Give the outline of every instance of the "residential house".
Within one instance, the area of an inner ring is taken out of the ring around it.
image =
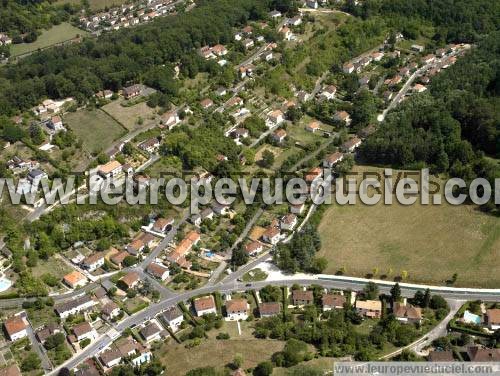
[[[314,300],[313,291],[309,290],[293,290],[292,293],[292,299],[293,305],[298,306],[309,305],[314,303]]]
[[[50,120],[48,121],[47,125],[50,129],[54,131],[54,132],[65,131],[65,128],[62,121],[61,117],[56,115],[57,116],[52,116]]]
[[[255,256],[263,250],[263,246],[260,242],[256,241],[252,241],[252,242],[245,245],[245,252],[250,256]]]
[[[269,17],[273,19],[280,18],[282,15],[282,13],[276,10],[272,10],[274,11],[269,12]]]
[[[166,267],[162,265],[155,263],[150,263],[148,266],[146,271],[151,275],[156,278],[161,280],[162,281],[166,280],[169,276],[169,269]]]
[[[113,92],[110,90],[102,90],[104,91],[99,91],[94,95],[99,99],[109,99],[113,96]]]
[[[249,137],[249,132],[247,129],[243,128],[235,128],[231,133],[231,137],[234,139],[246,138]]]
[[[355,69],[355,68],[353,64],[348,62],[343,65],[343,72],[347,74],[353,73]]]
[[[211,50],[215,55],[219,56],[223,56],[227,54],[228,52],[227,48],[223,45],[221,44],[217,44],[211,48]]]
[[[201,220],[202,221],[207,220],[205,219],[212,220],[214,216],[214,211],[209,207],[207,207],[202,210],[199,215]]]
[[[160,146],[160,141],[155,137],[142,141],[138,146],[140,149],[149,153],[153,153],[157,151],[158,150]]]
[[[135,239],[130,243],[126,246],[126,248],[127,252],[131,255],[136,256],[141,253],[146,246],[142,240],[140,239]]]
[[[404,303],[395,302],[393,306],[393,313],[396,319],[401,322],[406,323],[422,323],[422,313],[421,308],[412,305],[406,302],[406,298]]]
[[[265,317],[271,317],[280,314],[281,310],[281,304],[278,302],[264,302],[260,304],[259,305],[259,309],[260,317],[264,318]]]
[[[209,98],[205,98],[207,99],[203,99],[200,103],[201,108],[205,110],[213,106],[214,104],[214,102]]]
[[[234,106],[239,106],[243,105],[243,99],[237,96],[236,96],[229,99],[226,104],[227,108],[236,107]]]
[[[370,81],[370,77],[368,76],[363,76],[358,79],[358,82],[361,87],[366,87]]]
[[[141,85],[138,85],[137,84],[123,88],[123,95],[125,99],[130,99],[136,97],[140,95],[142,91],[142,89]]]
[[[208,295],[208,296],[198,298],[194,300],[194,307],[197,317],[200,317],[206,314],[208,314],[212,313],[217,314],[216,306],[215,303],[214,299],[212,295]]]
[[[425,50],[425,47],[420,45],[414,44],[410,47],[413,51],[421,53],[422,52]]]
[[[168,218],[157,218],[153,225],[153,229],[155,232],[164,233],[171,230],[174,223],[174,219],[170,217]]]
[[[303,90],[302,90],[298,92],[297,95],[298,100],[302,103],[304,103],[311,99],[311,95],[305,91]]]
[[[219,96],[225,96],[227,93],[227,89],[223,87],[219,87],[216,91],[216,95]]]
[[[451,350],[445,351],[436,351],[434,350],[429,352],[428,357],[428,361],[433,362],[453,362],[454,360],[453,353]]]
[[[329,85],[324,88],[323,89],[320,95],[323,98],[327,100],[329,100],[334,99],[337,89],[334,85]]]
[[[110,257],[110,261],[114,263],[116,265],[121,268],[122,266],[122,264],[125,258],[130,255],[130,253],[126,251],[121,251],[117,253]]]
[[[357,300],[355,304],[356,311],[362,316],[373,318],[380,318],[382,313],[382,304],[380,300],[369,300],[363,301]]]
[[[212,208],[215,214],[220,215],[225,215],[229,214],[230,210],[230,205],[220,203],[216,201],[212,204]]]
[[[89,295],[84,295],[78,298],[58,304],[55,308],[56,313],[63,319],[67,318],[69,315],[73,315],[88,309],[94,306],[96,304]]]
[[[180,123],[180,119],[178,114],[176,110],[175,110],[164,113],[161,117],[161,122],[163,126],[170,130],[171,129],[175,126]]]
[[[279,228],[271,226],[269,227],[268,227],[264,233],[263,232],[262,239],[266,242],[275,245],[279,242],[281,238],[281,234]]]
[[[115,348],[111,348],[106,350],[100,354],[100,359],[101,361],[106,367],[111,368],[117,365],[121,362],[122,358],[122,354],[119,350]]]
[[[298,26],[302,23],[302,19],[300,15],[298,15],[296,16],[287,20],[287,24],[293,26]]]
[[[127,289],[135,288],[139,283],[141,279],[139,274],[136,272],[129,272],[118,281],[120,281],[125,285]]]
[[[163,312],[161,316],[162,318],[165,322],[173,331],[177,331],[180,326],[184,320],[184,317],[182,312],[177,306],[173,306],[168,308]]]
[[[414,92],[419,93],[423,92],[427,90],[426,86],[425,86],[421,84],[418,83],[414,85],[412,89]]]
[[[90,255],[83,260],[81,264],[83,268],[91,272],[92,272],[104,265],[105,261],[104,254],[101,252],[97,252]]]
[[[323,312],[332,310],[337,309],[341,309],[343,308],[345,303],[346,303],[346,298],[342,295],[336,294],[326,293],[322,295],[322,306]]]
[[[331,168],[335,166],[335,165],[343,160],[343,153],[340,152],[336,152],[334,153],[326,155],[323,161],[323,167],[326,168]]]
[[[381,61],[384,55],[384,53],[380,51],[376,51],[371,54],[372,59],[377,62]]]
[[[334,120],[345,124],[346,126],[350,125],[351,121],[350,114],[345,111],[337,111],[334,116]]]
[[[277,126],[284,122],[284,115],[282,111],[280,110],[275,110],[269,113],[266,121],[266,125],[269,127]]]
[[[486,310],[485,319],[485,323],[488,327],[490,330],[494,331],[500,329],[500,309],[496,308],[494,309],[488,309]]]
[[[161,339],[161,333],[162,331],[158,325],[154,322],[150,322],[150,323],[143,327],[139,332],[142,337],[147,342],[153,341]]]
[[[97,171],[100,176],[105,179],[113,178],[120,174],[122,171],[122,167],[121,163],[115,160],[113,160],[105,164],[98,167],[98,171]]]
[[[310,132],[314,133],[321,128],[319,122],[315,121],[312,121],[306,125],[305,130]]]
[[[27,332],[28,324],[27,320],[23,317],[19,315],[17,315],[6,319],[3,323],[4,328],[6,333],[8,337],[11,341],[16,341],[27,336],[28,334]]]
[[[43,180],[49,179],[47,173],[39,169],[32,169],[27,175],[27,180],[34,186],[36,186]]]
[[[11,44],[12,43],[12,39],[7,35],[5,34],[1,34],[0,32],[0,45],[4,45],[6,46]]]
[[[101,311],[103,318],[107,320],[111,320],[120,315],[120,308],[115,302],[111,301],[110,302],[105,304],[102,308]]]
[[[431,54],[428,54],[422,58],[422,62],[425,64],[429,64],[434,62],[436,59],[435,55]]]
[[[75,270],[63,276],[63,282],[68,286],[71,288],[75,289],[76,288],[85,286],[87,281],[86,277],[83,274],[76,270]]]
[[[247,320],[248,316],[249,305],[246,299],[233,299],[225,302],[226,312],[226,320],[232,321]]]
[[[242,43],[245,49],[248,49],[253,47],[254,45],[254,41],[251,39],[245,39]]]
[[[47,339],[48,338],[53,335],[59,333],[63,332],[62,331],[61,327],[56,324],[50,323],[52,324],[48,324],[41,329],[36,332],[35,334],[38,340],[41,344],[44,344]]]
[[[85,339],[95,340],[98,336],[97,333],[91,325],[87,322],[82,322],[73,326],[72,331],[78,342],[79,342]]]
[[[275,142],[280,143],[282,143],[285,139],[287,135],[287,132],[283,129],[279,128],[281,129],[278,129],[274,132],[273,133],[272,138]]]
[[[314,0],[306,0],[306,2],[305,3],[308,8],[314,9],[318,9],[319,6],[318,1]]]
[[[264,61],[268,62],[272,60],[273,58],[273,52],[271,51],[266,51],[262,53],[261,58]]]
[[[289,213],[282,217],[280,221],[280,225],[281,229],[290,231],[294,229],[294,228],[297,224],[298,220],[296,215],[292,213]]]
[[[362,141],[358,137],[354,137],[342,144],[341,149],[345,152],[352,152],[361,145]]]
[[[481,348],[478,346],[471,346],[467,349],[467,353],[471,362],[500,362],[500,349],[498,348],[491,349],[487,348]]]
[[[283,26],[279,31],[279,32],[283,37],[284,40],[289,41],[292,39],[292,33],[290,29],[286,26]]]
[[[319,167],[313,167],[305,173],[305,179],[306,183],[310,184],[311,183],[317,179],[322,177],[323,173],[323,170]]]

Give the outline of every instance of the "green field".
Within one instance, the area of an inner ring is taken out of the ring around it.
[[[87,34],[87,32],[77,28],[68,23],[62,23],[57,25],[48,30],[44,30],[34,43],[13,44],[11,48],[11,55],[14,57],[52,46],[53,45],[73,39],[79,35],[82,36]]]
[[[342,206],[334,205],[326,210],[319,227],[322,243],[319,255],[328,259],[329,263],[326,272],[332,274],[342,271],[347,275],[362,276],[373,273],[376,278],[394,279],[405,271],[408,276],[408,281],[424,283],[445,284],[455,273],[459,274],[455,286],[466,286],[497,287],[500,283],[500,221],[496,218],[479,212],[477,207],[469,205],[452,206],[447,204],[439,205],[421,205],[403,206],[398,204],[369,206],[359,204]],[[358,171],[377,170],[377,168],[356,167]]]
[[[154,110],[147,106],[146,102],[141,102],[132,106],[121,106],[122,100],[116,100],[102,107],[102,110],[108,114],[130,131],[139,130],[158,122],[155,118],[156,116]],[[140,119],[142,119],[142,124],[140,124]],[[127,103],[125,100],[123,103]]]
[[[127,0],[89,0],[88,2],[91,10],[95,11],[102,10],[106,8],[110,8],[122,5],[122,4],[127,3]],[[55,3],[58,4],[68,4],[77,5],[81,4],[81,0],[59,0]]]
[[[184,375],[188,370],[201,367],[207,367],[212,366],[220,369],[233,360],[237,354],[243,355],[243,369],[254,367],[259,363],[270,358],[273,353],[283,349],[284,342],[273,340],[251,339],[232,339],[227,340],[215,340],[213,339],[203,340],[202,344],[193,349],[187,349],[183,344],[171,343],[162,347],[155,355],[162,363],[168,365],[168,374],[173,376]]]
[[[126,132],[123,127],[107,114],[100,110],[95,110],[89,111],[85,110],[81,110],[76,112],[67,114],[64,118],[65,123],[69,126],[80,140],[82,140],[84,149],[91,153],[97,153],[107,149],[112,143]]]

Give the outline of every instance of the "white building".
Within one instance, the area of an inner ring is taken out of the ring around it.
[[[248,316],[249,305],[246,299],[234,299],[226,301],[225,305],[226,309],[226,321],[232,321],[247,320]]]

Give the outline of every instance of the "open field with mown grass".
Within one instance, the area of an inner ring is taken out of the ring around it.
[[[91,153],[97,153],[106,149],[117,139],[121,136],[126,133],[126,130],[110,116],[101,110],[94,110],[90,111],[84,110],[80,110],[80,111],[69,113],[65,116],[64,120],[76,135],[78,139],[82,140],[84,149]]]
[[[362,204],[340,206],[333,205],[325,211],[319,227],[322,243],[322,247],[318,255],[327,258],[329,262],[326,272],[333,274],[343,269],[345,275],[362,276],[373,273],[375,278],[385,277],[391,280],[407,272],[407,281],[431,284],[445,284],[456,272],[459,276],[454,286],[487,287],[498,287],[500,283],[500,222],[497,218],[481,213],[476,206],[470,205],[453,206],[448,204],[436,205],[424,205],[418,204],[407,206],[396,204],[388,206],[380,203],[374,206],[369,206]],[[377,167],[355,166],[355,171],[382,171]]]
[[[212,367],[221,368],[234,360],[236,354],[241,354],[244,360],[242,368],[245,369],[256,366],[259,363],[270,358],[273,353],[282,350],[284,346],[284,342],[273,340],[231,338],[228,340],[219,340],[213,339],[203,340],[202,344],[193,349],[186,349],[183,344],[178,344],[171,341],[168,345],[164,345],[155,355],[162,363],[167,365],[168,369],[169,375],[175,376],[185,375],[185,373],[191,369],[202,367]]]
[[[147,106],[146,102],[142,102],[129,106],[122,106],[122,103],[126,104],[127,102],[120,99],[104,105],[101,109],[127,129],[131,131],[137,130],[145,127],[156,121],[156,116],[154,110]]]
[[[82,36],[87,34],[87,32],[77,28],[68,23],[62,23],[59,25],[54,26],[48,30],[43,30],[42,33],[35,42],[31,43],[13,44],[11,48],[11,55],[14,57],[52,46],[53,45],[70,40],[78,36]]]

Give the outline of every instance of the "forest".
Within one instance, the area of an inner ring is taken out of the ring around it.
[[[494,160],[488,157],[498,158],[500,154],[500,114],[499,109],[500,97],[500,32],[496,31],[482,39],[471,53],[460,59],[456,64],[433,79],[429,92],[414,96],[405,102],[389,115],[374,134],[360,148],[360,156],[369,163],[388,164],[403,168],[418,168],[429,165],[434,173],[448,173],[452,176],[469,181],[477,177],[485,177],[492,185],[495,178],[500,177],[500,168]],[[496,206],[492,203],[483,207],[487,211],[493,211]]]

